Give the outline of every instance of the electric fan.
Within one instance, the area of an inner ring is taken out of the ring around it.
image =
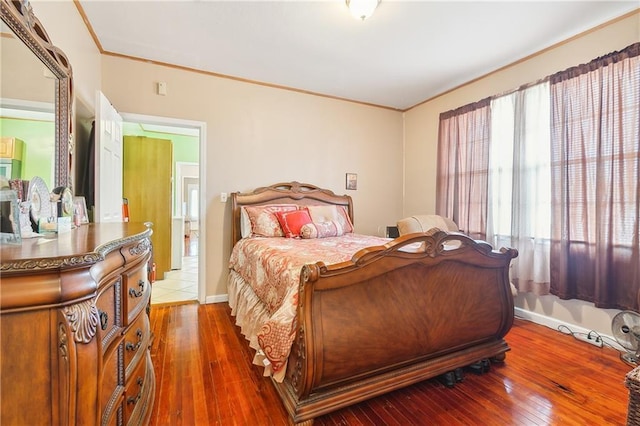
[[[640,358],[640,314],[633,311],[622,311],[615,315],[612,321],[612,333],[616,340],[627,352],[622,355],[622,359],[629,364],[634,365],[638,365]]]

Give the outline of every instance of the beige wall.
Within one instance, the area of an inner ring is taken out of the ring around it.
[[[186,119],[207,122],[207,154],[201,163],[206,169],[206,234],[207,296],[226,293],[224,281],[228,249],[229,208],[218,201],[219,193],[250,189],[257,186],[294,179],[317,184],[344,193],[344,172],[354,172],[359,174],[359,190],[351,193],[355,199],[357,232],[372,233],[406,215],[434,212],[438,117],[441,112],[505,91],[636,42],[640,37],[640,13],[597,30],[416,107],[403,115],[396,112],[270,88],[112,57],[101,57],[71,0],[52,2],[37,0],[32,5],[55,44],[64,50],[73,66],[76,103],[93,110],[95,90],[102,89],[121,112]],[[537,297],[527,294],[518,296],[516,305],[526,310],[606,333],[610,332],[610,319],[615,311],[594,309],[590,304],[578,301],[560,301],[552,296]],[[169,94],[164,98],[154,94],[155,81],[167,81]]]
[[[54,45],[63,50],[72,67],[73,77],[73,109],[75,120],[73,124],[74,150],[74,157],[86,152],[87,147],[81,143],[87,141],[95,108],[96,91],[101,89],[101,55],[73,1],[69,0],[52,1],[48,0],[30,0],[35,14],[41,22]],[[77,165],[77,161],[72,161],[72,168]],[[76,172],[72,171],[72,178]]]
[[[2,37],[1,42],[0,84],[0,97],[32,102],[43,102],[53,106],[55,99],[55,79],[46,76],[47,68],[21,40],[15,37]]]
[[[206,235],[202,239],[207,247],[207,258],[200,261],[207,267],[206,295],[210,296],[226,294],[226,264],[229,254],[229,237],[230,213],[228,205],[219,202],[220,192],[243,191],[277,182],[293,180],[303,181],[344,193],[345,172],[358,173],[358,190],[348,192],[354,198],[356,231],[366,233],[376,233],[386,225],[394,224],[402,211],[402,113],[272,88],[114,57],[101,56],[73,2],[69,0],[51,2],[35,0],[32,7],[54,43],[64,51],[73,66],[76,109],[90,115],[95,109],[95,90],[102,90],[120,112],[206,122],[207,129],[206,157],[201,160],[201,166],[206,169]],[[168,95],[163,97],[154,93],[156,81],[167,81]]]
[[[200,237],[206,245],[206,258],[199,262],[207,267],[207,296],[226,294],[226,267],[229,254],[230,206],[219,201],[220,192],[246,191],[256,187],[293,180],[315,184],[345,194],[345,172],[358,173],[358,190],[348,192],[354,198],[356,231],[363,233],[377,233],[379,228],[395,223],[401,213],[402,197],[400,191],[402,175],[402,114],[398,112],[283,90],[111,56],[102,56],[102,90],[119,112],[166,117],[206,122],[206,156],[200,160],[206,173],[204,201],[206,205],[206,234]],[[167,82],[167,96],[157,95],[155,89],[157,81]]]
[[[96,93],[100,88],[101,81],[100,54],[84,22],[72,0],[51,1],[47,0],[31,0],[34,13],[42,23],[54,45],[62,49],[72,65],[73,77],[73,88],[76,102],[81,102],[92,110],[94,109]]]
[[[507,91],[578,64],[584,63],[602,55],[621,49],[640,40],[640,11],[632,15],[561,45],[427,102],[410,110],[405,113],[405,162],[403,215],[435,212],[436,171],[438,126],[439,114],[457,107],[480,100],[486,97]],[[592,304],[576,301],[562,301],[553,296],[536,297],[530,294],[520,294],[515,301],[517,306],[535,313],[556,318],[558,320],[575,324],[604,333],[610,333],[610,318],[618,311],[594,309]]]

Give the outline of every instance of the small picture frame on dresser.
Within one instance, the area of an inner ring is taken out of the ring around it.
[[[85,197],[83,196],[73,196],[74,210],[74,215],[73,213],[74,223],[77,225],[85,224],[89,223]]]
[[[0,244],[4,245],[7,244],[21,244],[20,221],[19,223],[20,214],[19,205],[16,191],[6,188],[2,188],[0,191]]]

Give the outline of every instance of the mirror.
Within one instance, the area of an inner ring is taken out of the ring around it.
[[[0,0],[0,11],[2,22],[2,50],[0,79],[1,83],[0,98],[3,110],[23,109],[29,111],[28,117],[17,118],[20,120],[34,120],[23,126],[35,132],[37,127],[46,127],[46,121],[52,129],[52,134],[41,133],[32,137],[42,140],[37,142],[39,149],[30,151],[25,165],[18,164],[18,154],[23,161],[24,145],[30,143],[13,134],[4,134],[12,131],[10,125],[2,126],[2,142],[0,152],[4,158],[1,168],[7,167],[7,159],[16,158],[14,168],[18,166],[29,174],[22,174],[21,179],[33,178],[33,170],[39,170],[45,179],[52,175],[53,181],[49,189],[60,186],[71,186],[72,120],[71,110],[72,72],[71,67],[64,53],[52,44],[40,21],[36,18],[28,0]],[[47,176],[46,168],[36,166],[43,161],[48,162],[54,171]],[[53,116],[53,127],[49,120],[44,117],[48,114]]]

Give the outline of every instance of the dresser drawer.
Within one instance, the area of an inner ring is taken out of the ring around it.
[[[124,422],[128,425],[138,425],[147,423],[152,409],[155,392],[155,378],[149,351],[145,351],[144,357],[134,371],[127,383],[125,394],[125,417]]]
[[[139,316],[129,328],[126,333],[124,341],[125,349],[124,353],[125,379],[129,379],[133,371],[143,358],[150,344],[150,330],[149,319],[145,312]]]
[[[141,259],[145,257],[150,258],[151,254],[151,243],[149,238],[145,238],[133,244],[122,247],[120,251],[125,260],[126,264],[133,264],[137,262]]]
[[[147,274],[147,264],[144,263],[128,272],[124,276],[124,305],[125,313],[124,318],[125,326],[134,322],[140,312],[146,308],[149,302],[151,289]]]
[[[101,345],[103,354],[112,342],[121,335],[122,321],[122,278],[119,277],[105,286],[101,288],[96,301],[96,306],[98,310],[99,319],[98,328],[98,338]]]

